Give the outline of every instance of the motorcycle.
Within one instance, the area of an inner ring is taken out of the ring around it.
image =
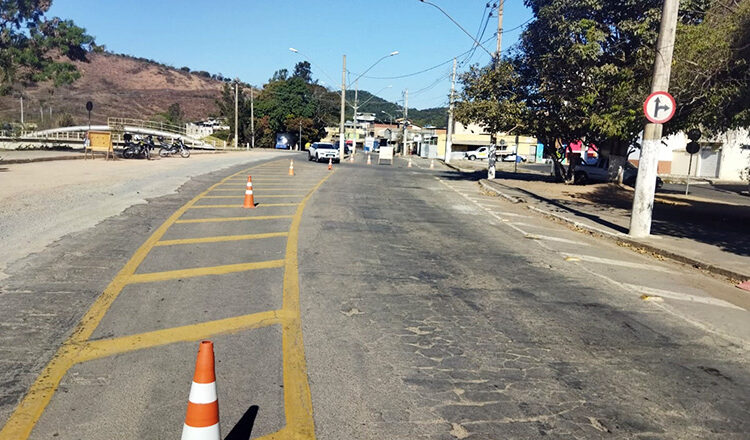
[[[166,142],[163,137],[159,137],[160,145],[159,155],[162,157],[168,157],[179,153],[181,157],[186,158],[190,157],[190,152],[188,148],[185,144],[183,140],[179,138],[172,143],[171,145]]]
[[[145,139],[136,136],[134,143],[131,136],[127,135],[124,137],[125,141],[125,148],[122,153],[123,158],[128,159],[140,157],[150,160],[150,150],[155,147],[152,136],[148,135]]]

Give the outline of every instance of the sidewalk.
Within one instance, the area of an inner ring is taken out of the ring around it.
[[[569,224],[577,229],[612,240],[641,252],[646,252],[691,265],[698,269],[728,278],[735,283],[750,280],[750,236],[747,229],[750,224],[750,205],[722,202],[702,197],[657,193],[655,198],[652,227],[652,236],[646,239],[633,239],[627,235],[632,204],[633,189],[614,184],[570,185],[553,182],[550,176],[532,171],[519,169],[518,174],[511,171],[498,171],[497,178],[491,181],[474,167],[462,163],[447,165],[465,174],[472,174],[486,190],[498,194],[515,203],[525,203],[528,208],[540,214]]]
[[[36,162],[56,160],[71,160],[84,158],[83,150],[0,150],[0,165],[11,164]]]

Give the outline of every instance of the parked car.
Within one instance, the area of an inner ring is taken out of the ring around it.
[[[501,156],[501,161],[504,162],[526,162],[527,160],[524,156],[515,154],[515,153],[505,155]]]
[[[591,182],[606,182],[610,180],[609,171],[609,158],[605,157],[600,157],[596,162],[592,163],[581,162],[574,170],[574,182],[577,184],[585,184]],[[637,178],[638,168],[629,162],[626,162],[623,167],[623,184],[634,187]],[[663,187],[663,180],[657,176],[656,181],[656,189]]]
[[[334,145],[330,143],[324,143],[316,142],[311,145],[308,151],[308,160],[310,161],[314,160],[318,162],[325,160],[331,160],[336,163],[340,162],[339,147]]]
[[[467,151],[464,157],[469,160],[484,159],[488,158],[489,151],[489,147],[484,146],[475,150]]]

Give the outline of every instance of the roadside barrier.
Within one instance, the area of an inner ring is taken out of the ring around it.
[[[367,156],[367,165],[371,165],[371,158],[369,153]]]
[[[184,426],[181,438],[183,440],[221,440],[219,421],[219,411],[216,387],[215,369],[213,345],[212,341],[202,341],[199,346],[193,379],[190,391]]]
[[[290,176],[294,176],[295,175],[294,170],[293,160],[294,159],[290,160],[290,163],[288,175]]]
[[[255,206],[253,193],[252,180],[251,176],[248,176],[243,207],[246,208],[254,208]]]
[[[332,159],[330,158],[329,157],[328,170],[332,170]]]

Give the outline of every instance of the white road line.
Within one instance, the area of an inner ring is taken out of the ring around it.
[[[664,290],[631,284],[623,283],[623,285],[637,292],[682,301],[698,303],[722,307],[745,311],[746,309],[735,305],[723,300],[710,297],[697,296],[678,292]]]
[[[575,254],[566,254],[565,257],[570,257],[577,258],[583,261],[602,264],[641,269],[669,273],[674,273],[674,271],[659,266],[647,264],[637,263],[620,260],[616,260],[591,256]]]
[[[534,239],[538,239],[558,242],[578,245],[587,246],[591,245],[588,243],[577,241],[572,240],[558,237],[541,235],[532,233],[532,234],[527,235],[527,238]]]
[[[497,213],[499,214],[514,217],[528,218],[529,216],[518,214],[501,211]]]

